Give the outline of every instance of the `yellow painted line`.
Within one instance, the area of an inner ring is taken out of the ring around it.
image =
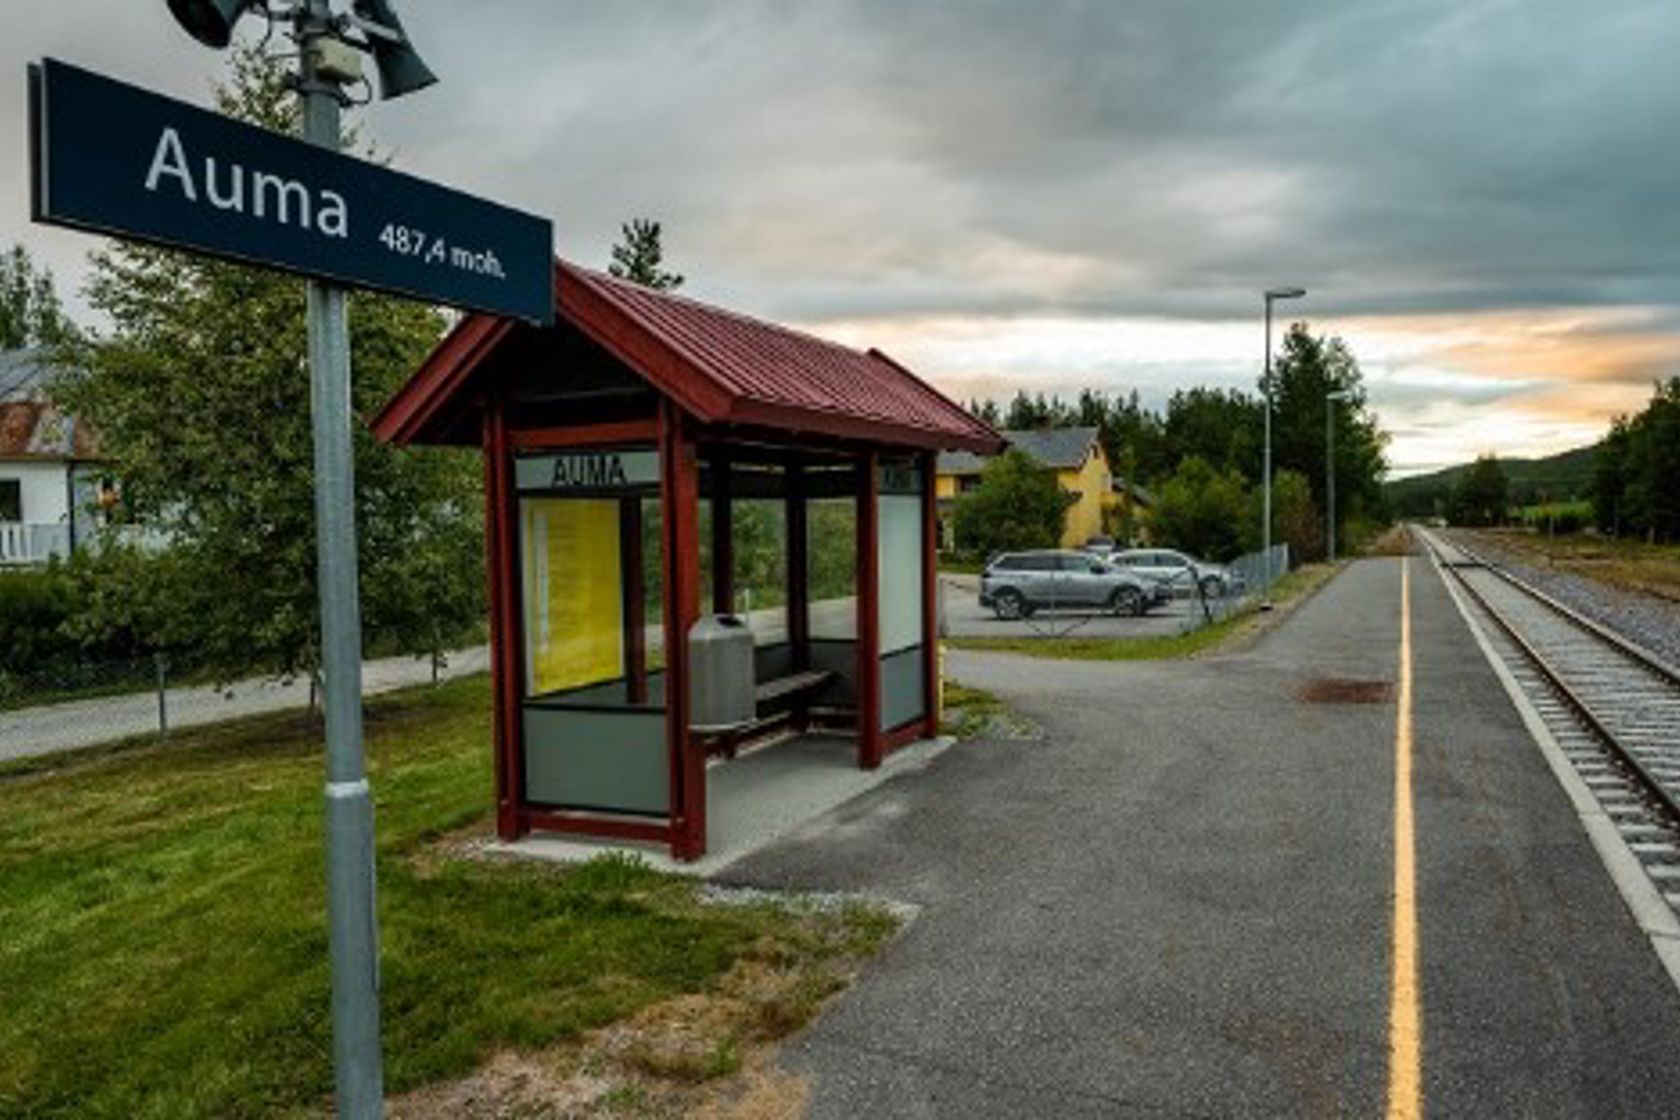
[[[1394,907],[1389,1045],[1388,1116],[1391,1120],[1415,1120],[1422,1116],[1421,1083],[1421,1029],[1415,877],[1415,847],[1412,785],[1413,719],[1412,657],[1408,561],[1402,558],[1399,672],[1395,745],[1394,861]]]

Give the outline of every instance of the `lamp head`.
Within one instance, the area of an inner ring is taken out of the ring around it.
[[[1326,393],[1326,399],[1329,401],[1344,401],[1350,398],[1352,395],[1351,391],[1347,389],[1335,389]]]
[[[1304,288],[1296,287],[1280,287],[1266,290],[1264,294],[1268,300],[1295,299],[1303,297],[1307,294]]]
[[[392,99],[428,86],[439,80],[413,48],[388,0],[353,0],[353,10],[358,17],[396,34],[394,39],[372,33],[368,34],[368,44],[378,72],[382,99]]]
[[[169,9],[183,29],[202,44],[218,49],[226,48],[231,42],[233,26],[248,7],[260,5],[263,0],[168,0]]]

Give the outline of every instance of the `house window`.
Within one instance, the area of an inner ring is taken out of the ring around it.
[[[22,522],[21,480],[13,479],[0,479],[0,522]]]

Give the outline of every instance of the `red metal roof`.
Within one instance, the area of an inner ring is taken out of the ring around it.
[[[0,460],[44,460],[48,461],[91,460],[97,457],[98,451],[93,432],[83,423],[67,425],[61,413],[46,402],[36,399],[0,401]],[[73,434],[74,450],[68,447],[66,434]]]
[[[563,261],[555,262],[558,318],[571,323],[703,422],[742,424],[924,449],[1000,450],[1004,442],[993,430],[881,352],[855,350],[814,336],[665,292],[659,292]],[[468,388],[473,373],[508,335],[506,321],[472,315],[445,339],[373,423],[379,438],[401,443],[430,441],[430,420]]]

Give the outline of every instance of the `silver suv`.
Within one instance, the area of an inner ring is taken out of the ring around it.
[[[1108,562],[1122,569],[1163,584],[1174,594],[1194,595],[1198,589],[1205,598],[1219,598],[1244,589],[1241,577],[1230,569],[1197,559],[1177,550],[1157,548],[1119,551],[1108,557]]]
[[[1093,608],[1137,616],[1170,600],[1171,590],[1147,578],[1118,568],[1088,553],[1064,550],[1002,553],[988,563],[982,574],[979,599],[981,607],[990,607],[1000,619],[1026,618],[1038,610]]]

